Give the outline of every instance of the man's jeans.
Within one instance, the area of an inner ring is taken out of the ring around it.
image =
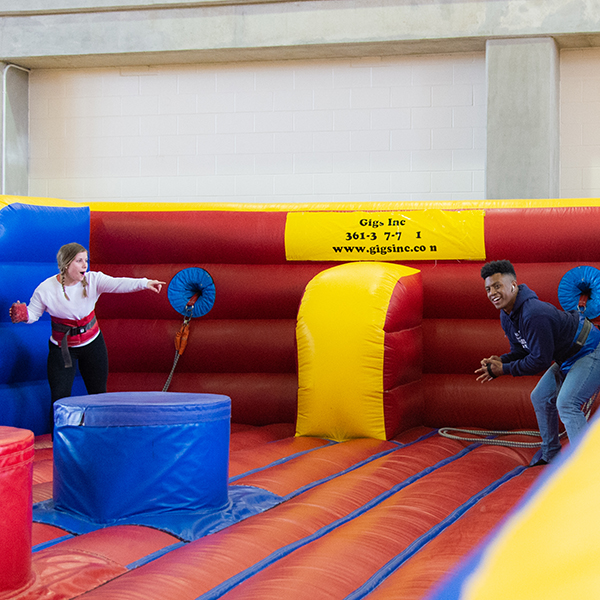
[[[544,374],[531,394],[531,400],[535,411],[542,440],[542,457],[549,462],[561,449],[559,437],[559,416],[564,425],[570,442],[574,441],[586,427],[586,418],[581,409],[586,402],[600,389],[600,344],[593,352],[576,361],[566,375],[561,373],[558,364],[553,364]]]

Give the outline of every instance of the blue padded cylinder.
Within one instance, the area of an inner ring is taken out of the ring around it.
[[[228,501],[227,491],[231,402],[228,396],[208,394],[154,392],[117,392],[96,395],[65,398],[55,403],[54,457],[54,503],[56,508],[102,524],[137,515],[222,508]]]
[[[562,278],[559,284],[558,291],[558,297],[562,308],[566,311],[578,310],[581,293],[589,295],[584,311],[585,316],[590,319],[594,319],[600,315],[600,270],[594,267],[588,266],[578,266],[568,271]]]
[[[181,270],[175,275],[169,284],[167,292],[169,301],[172,307],[182,315],[187,316],[186,305],[195,294],[200,294],[194,306],[191,316],[195,318],[206,315],[212,308],[215,302],[216,292],[215,286],[212,278],[208,272],[201,268],[192,267]]]

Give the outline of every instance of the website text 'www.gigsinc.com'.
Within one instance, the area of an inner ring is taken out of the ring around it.
[[[428,246],[424,245],[399,245],[394,244],[382,246],[378,245],[370,246],[332,246],[333,252],[340,254],[344,253],[349,254],[357,254],[384,255],[396,253],[398,254],[413,253],[420,253],[429,252],[433,253],[437,252],[437,246],[433,245]]]

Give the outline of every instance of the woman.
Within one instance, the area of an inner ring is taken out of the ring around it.
[[[75,374],[75,362],[79,363],[79,370],[89,394],[106,393],[108,373],[108,357],[105,343],[94,313],[96,303],[101,293],[127,293],[147,289],[159,294],[165,282],[143,278],[113,278],[101,272],[88,272],[88,254],[86,249],[78,243],[70,243],[61,247],[57,255],[59,274],[49,277],[36,288],[28,305],[16,301],[10,308],[10,316],[13,323],[23,322],[34,323],[47,311],[51,315],[52,333],[49,341],[48,372],[52,402],[70,396]],[[51,412],[51,429],[53,425],[53,416]]]

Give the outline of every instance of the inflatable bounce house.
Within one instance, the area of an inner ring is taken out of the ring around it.
[[[0,598],[114,600],[278,599],[416,599],[596,598],[600,587],[598,564],[600,429],[593,417],[586,435],[547,467],[531,467],[538,455],[537,423],[528,397],[537,377],[503,377],[482,385],[474,374],[482,358],[508,351],[497,311],[487,299],[479,272],[484,261],[511,259],[519,277],[543,299],[567,309],[596,310],[595,273],[600,264],[600,203],[580,201],[547,201],[286,206],[77,204],[48,199],[0,198],[0,497]],[[169,283],[162,293],[105,294],[95,310],[110,354],[109,393],[88,396],[78,376],[72,396],[56,403],[50,435],[51,408],[45,365],[50,326],[47,314],[33,325],[11,324],[8,307],[17,300],[27,302],[38,283],[57,272],[55,256],[59,246],[74,240],[89,248],[90,268],[117,277],[148,277]]]

